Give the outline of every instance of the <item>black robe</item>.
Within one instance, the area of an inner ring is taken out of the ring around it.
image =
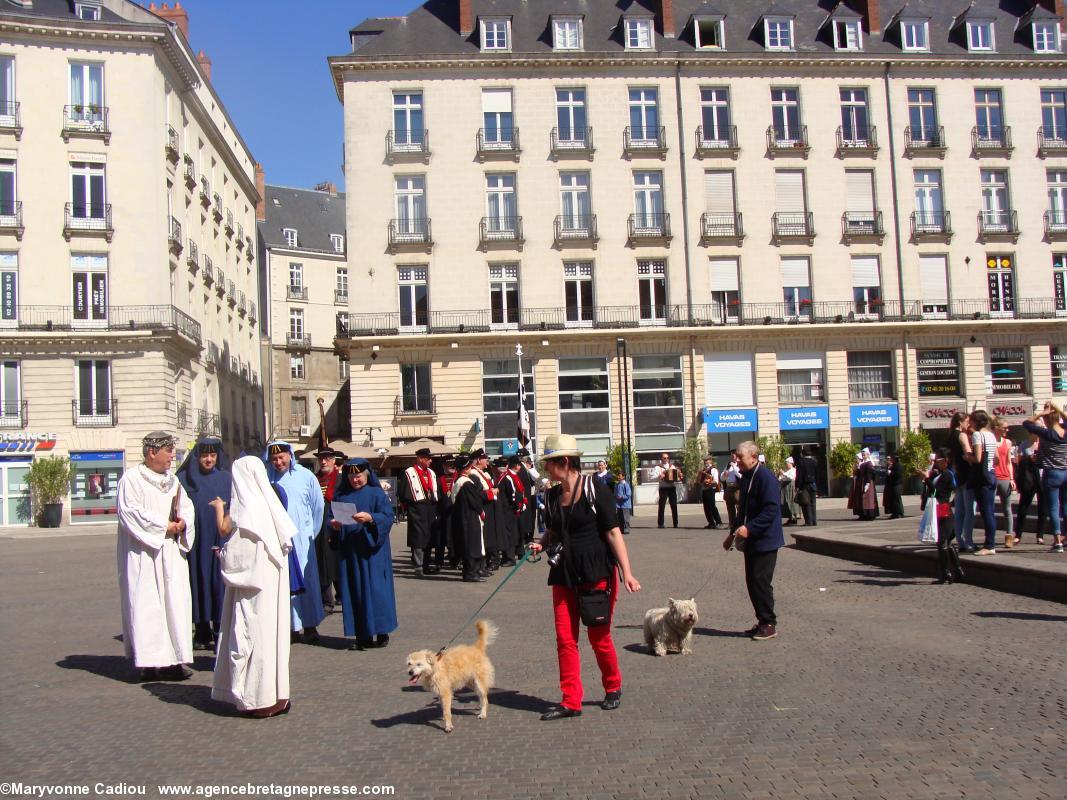
[[[508,559],[513,556],[519,544],[518,521],[518,508],[521,501],[521,496],[517,490],[514,481],[520,483],[514,475],[505,472],[497,487],[499,492],[497,502],[498,545]]]
[[[886,483],[883,494],[883,507],[886,514],[903,516],[904,512],[902,496],[903,486],[903,469],[898,461],[888,470]]]
[[[487,553],[487,546],[484,540],[482,512],[486,502],[484,492],[476,477],[472,477],[469,482],[464,482],[455,495],[451,516],[455,539],[460,546],[464,559],[475,559],[484,558]]]
[[[533,541],[536,522],[536,503],[534,499],[535,489],[535,484],[532,474],[524,466],[519,469],[519,475],[527,501],[526,508],[520,513],[518,523],[520,539],[520,543],[527,543]]]
[[[397,489],[398,499],[405,504],[407,515],[407,545],[413,549],[425,549],[431,541],[437,514],[436,502],[428,497],[425,501],[417,502],[412,494],[406,470],[397,478]]]
[[[490,475],[485,474],[488,487],[484,486],[476,470],[471,470],[470,477],[483,492],[484,532],[485,556],[493,556],[502,549],[499,544],[498,517],[497,510],[496,491]]]

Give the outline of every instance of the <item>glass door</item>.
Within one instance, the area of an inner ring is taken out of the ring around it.
[[[29,486],[27,480],[30,464],[30,459],[0,460],[0,509],[0,524],[7,526],[26,526],[31,522]]]

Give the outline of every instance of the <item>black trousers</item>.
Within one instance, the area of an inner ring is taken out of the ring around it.
[[[1016,523],[1014,528],[1015,536],[1021,539],[1025,521],[1029,510],[1036,498],[1038,512],[1037,535],[1041,536],[1045,533],[1047,513],[1046,505],[1039,486],[1032,487],[1026,492],[1020,491],[1017,509]]]
[[[724,486],[724,499],[728,514],[729,530],[733,531],[736,526],[737,505],[739,500],[739,490],[736,484]]]
[[[658,514],[658,527],[664,527],[665,506],[669,502],[671,510],[672,519],[674,527],[678,527],[677,496],[677,490],[675,486],[665,487],[659,487]]]
[[[954,516],[950,514],[950,516],[937,519],[938,538],[937,542],[938,552],[939,577],[947,580],[961,578],[963,574],[958,555],[958,550],[955,531]]]
[[[809,502],[800,506],[805,526],[817,526],[816,491],[814,487],[808,487],[806,490],[809,498]]]
[[[774,550],[767,552],[750,552],[745,550],[744,557],[746,585],[758,622],[764,624],[777,625],[777,620],[774,607],[773,578],[778,551]]]
[[[722,525],[722,520],[717,507],[716,496],[716,490],[710,489],[702,489],[702,501],[706,519],[709,525]]]

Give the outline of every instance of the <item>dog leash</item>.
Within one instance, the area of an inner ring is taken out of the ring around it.
[[[532,563],[540,560],[540,556],[531,560],[529,546],[528,544],[522,556],[516,564],[501,581],[495,589],[476,611],[475,611],[448,642],[448,643],[437,651],[438,654],[442,653],[455,642],[455,641],[481,612],[504,586],[518,571],[529,559]]]

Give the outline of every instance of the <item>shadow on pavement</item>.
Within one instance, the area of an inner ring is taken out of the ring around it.
[[[854,569],[840,569],[835,572],[851,575],[874,578],[913,578],[917,576],[913,573],[900,570],[886,569],[870,570]]]
[[[731,631],[711,628],[695,627],[692,634],[697,635],[715,637],[742,638],[746,638],[746,631]]]
[[[913,577],[909,580],[887,580],[863,579],[842,579],[834,581],[836,583],[864,585],[878,587],[890,587],[913,586],[918,585],[929,580],[928,578]]]
[[[68,656],[55,663],[59,668],[74,670],[80,670],[128,684],[140,683],[138,671],[131,664],[130,660],[124,656],[77,654]]]
[[[985,612],[971,612],[975,616],[985,618],[998,618],[1035,621],[1056,622],[1067,622],[1067,616],[1035,613],[1017,612],[983,611]]]
[[[441,716],[440,700],[434,695],[428,693],[428,705],[417,710],[371,721],[374,726],[380,728],[389,728],[399,725],[429,725],[443,731]],[[541,714],[554,706],[551,702],[513,690],[492,689],[489,698],[490,706],[494,706],[537,714]],[[476,716],[478,712],[477,697],[473,690],[465,689],[457,693],[453,701],[453,716]],[[404,687],[401,691],[424,691],[418,687]]]
[[[225,717],[245,716],[232,705],[217,702],[211,699],[211,687],[186,683],[171,683],[157,682],[143,684],[143,688],[163,702],[180,705],[185,705],[208,714]]]

